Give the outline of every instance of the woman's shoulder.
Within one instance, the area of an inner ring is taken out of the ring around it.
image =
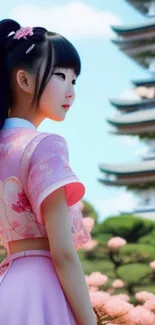
[[[68,149],[68,145],[66,139],[62,136],[58,134],[54,133],[44,132],[40,132],[38,131],[33,139],[33,143],[34,142],[40,146],[38,147],[44,148],[44,145],[46,148],[46,146],[51,148],[51,150],[58,147],[58,148],[65,147]]]
[[[66,141],[65,138],[60,135],[55,133],[43,132],[37,130],[27,138],[27,143],[23,156],[24,160],[30,159],[31,156],[31,158],[37,156],[37,160],[39,156],[43,157],[46,153],[47,156],[49,153],[54,155],[58,155],[61,153],[65,154],[67,158],[68,156],[68,146]]]

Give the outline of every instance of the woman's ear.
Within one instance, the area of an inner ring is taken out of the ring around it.
[[[35,83],[34,81],[34,77],[33,75],[29,73],[24,70],[18,70],[16,76],[16,80],[19,87],[26,93],[30,95],[32,95],[34,92]]]

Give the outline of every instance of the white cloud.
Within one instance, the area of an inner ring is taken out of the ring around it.
[[[140,97],[134,93],[132,89],[127,89],[125,90],[124,90],[122,94],[120,96],[121,99],[129,99],[132,100],[130,99],[136,100],[140,100]]]
[[[110,25],[115,25],[120,23],[120,20],[118,16],[110,12],[102,10],[97,9],[80,1],[71,1],[63,5],[40,6],[28,5],[19,5],[14,8],[10,14],[11,18],[17,20],[23,26],[43,26],[49,30],[57,32],[63,35],[74,39],[89,38],[109,38],[112,34],[110,27]]]
[[[132,147],[135,146],[133,147],[137,146],[136,147],[138,146],[140,142],[138,137],[134,136],[136,137],[128,136],[120,136],[119,139],[122,144],[123,145]],[[135,151],[135,148],[134,149]]]
[[[131,194],[124,192],[117,196],[107,199],[108,198],[101,200],[103,199],[97,200],[99,199],[93,200],[92,199],[92,203],[96,209],[99,213],[100,216],[100,220],[104,220],[102,219],[104,218],[111,215],[116,215],[121,212],[126,212],[130,211],[135,207],[136,201],[135,197]]]

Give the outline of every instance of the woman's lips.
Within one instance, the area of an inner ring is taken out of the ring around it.
[[[62,105],[62,107],[66,110],[64,111],[68,111],[70,107],[70,105]]]

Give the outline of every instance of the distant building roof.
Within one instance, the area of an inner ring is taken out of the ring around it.
[[[129,177],[134,174],[139,174],[153,173],[155,176],[155,159],[147,161],[142,161],[137,163],[129,164],[100,164],[99,167],[100,171],[105,173],[107,174],[120,175]]]
[[[150,17],[153,17],[155,15],[155,11],[153,6],[154,4],[152,0],[125,0],[134,7],[141,13]]]
[[[149,122],[154,123],[155,125],[155,107],[153,110],[153,108],[151,109],[141,110],[133,112],[127,114],[123,114],[117,115],[108,119],[107,119],[109,123],[115,126],[131,125],[146,124]]]
[[[120,110],[127,111],[133,111],[140,110],[148,108],[155,108],[155,98],[143,99],[137,99],[137,100],[130,98],[132,99],[115,98],[110,98],[109,101],[113,106]]]
[[[154,63],[152,66],[152,61],[154,62],[155,52],[155,19],[153,22],[149,22],[149,23],[125,27],[127,26],[112,26],[112,29],[120,36],[116,39],[113,39],[112,42],[119,47],[119,49],[139,64],[145,68],[149,68],[150,72],[155,72]]]
[[[149,79],[135,80],[133,80],[132,83],[137,86],[147,86],[145,87],[150,86],[154,86],[155,84],[155,77],[153,77]]]
[[[109,133],[117,135],[126,135],[139,136],[140,138],[151,139],[155,139],[155,124],[153,121],[152,125],[149,123],[148,123],[141,125],[129,125],[121,126],[123,125],[116,126],[114,127],[118,127],[114,129],[109,131]]]
[[[146,31],[151,31],[155,30],[155,21],[147,21],[147,22],[139,24],[124,26],[126,25],[115,25],[111,26],[111,27],[113,31],[121,36],[125,37],[130,36],[127,34],[130,34],[132,36],[138,32],[138,34],[143,33]]]
[[[134,174],[133,177],[129,176],[131,177],[112,178],[114,179],[102,178],[98,179],[99,182],[105,184],[103,185],[114,186],[122,186],[127,187],[130,189],[138,189],[140,190],[148,188],[152,185],[154,186],[155,179],[155,175],[153,176],[146,176],[136,177],[136,174]]]

